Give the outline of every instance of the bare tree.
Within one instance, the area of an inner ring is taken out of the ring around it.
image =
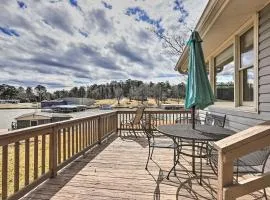
[[[114,90],[115,96],[117,100],[118,104],[119,105],[120,105],[120,101],[123,94],[123,91],[121,87],[120,86],[116,86]]]
[[[148,91],[148,85],[146,84],[141,84],[138,88],[137,92],[138,94],[138,99],[142,100],[141,101],[141,104],[143,104],[143,102],[147,100],[148,94],[147,89]]]
[[[175,35],[167,33],[159,33],[158,30],[152,29],[152,32],[156,34],[155,35],[161,39],[162,41],[163,48],[167,51],[168,54],[172,55],[176,55],[178,56],[182,54],[186,45],[186,38],[185,38],[181,35]]]

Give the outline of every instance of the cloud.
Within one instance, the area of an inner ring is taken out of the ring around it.
[[[126,15],[131,16],[135,16],[135,20],[138,21],[142,21],[154,26],[156,29],[158,34],[162,34],[165,30],[161,25],[162,18],[157,19],[153,19],[149,16],[147,12],[139,7],[131,7],[126,10]]]
[[[178,18],[178,22],[182,23],[186,23],[185,19],[186,21],[186,19],[189,15],[188,11],[186,10],[184,5],[183,0],[175,0],[174,3],[174,5],[173,10],[178,11],[180,13],[180,17]]]
[[[101,9],[95,9],[91,11],[88,16],[88,21],[89,27],[96,29],[97,32],[105,34],[110,34],[113,30],[114,28],[111,21],[107,18],[105,11]]]
[[[6,27],[0,27],[0,31],[4,34],[10,36],[14,36],[19,37],[20,36],[17,32],[16,30]]]
[[[135,46],[132,47],[130,46],[129,45],[125,39],[123,39],[112,45],[112,47],[113,51],[114,49],[115,54],[120,55],[124,57],[130,61],[136,63],[142,64],[143,65],[152,66],[152,62],[150,60],[149,56],[146,51],[143,53],[144,50]]]
[[[185,15],[185,10],[197,19],[202,11],[204,4],[200,7],[202,1],[207,2],[206,0],[181,1],[177,8],[176,1],[167,2],[162,0],[150,1],[139,0],[135,1],[101,0],[72,0],[51,0],[45,1],[18,0],[2,3],[0,9],[0,47],[1,51],[0,58],[0,83],[28,86],[34,86],[38,84],[43,84],[50,88],[69,88],[83,84],[103,83],[115,80],[124,80],[130,78],[147,81],[159,81],[168,80],[172,82],[180,82],[179,77],[173,77],[174,67],[178,57],[167,56],[164,52],[160,39],[148,29],[153,27],[161,32],[175,32],[180,30],[179,18]],[[191,15],[187,15],[184,22],[191,25]]]
[[[77,0],[69,0],[70,4],[73,6],[77,7],[78,5],[78,4]]]
[[[83,32],[80,28],[79,31],[79,32],[82,36],[87,37],[88,37],[88,33],[84,31]]]
[[[110,10],[112,9],[112,5],[105,2],[106,1],[101,1],[101,2],[104,6],[106,8]]]
[[[44,12],[43,17],[44,22],[50,26],[54,29],[59,29],[67,33],[72,35],[74,31],[71,23],[70,22],[71,20],[69,16],[66,12],[59,9],[49,10],[51,9],[45,9]]]
[[[26,9],[27,7],[27,5],[22,1],[17,1],[18,5],[21,9]]]

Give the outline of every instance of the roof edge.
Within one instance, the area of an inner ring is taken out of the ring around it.
[[[216,19],[216,14],[212,14],[220,10],[220,9],[223,5],[224,7],[223,2],[228,2],[231,0],[209,0],[197,24],[196,25],[194,30],[198,31],[201,35],[201,31],[205,28],[205,32],[202,34],[204,34],[210,29],[204,27],[208,26],[207,22],[210,21],[212,21],[212,24],[215,19]],[[177,71],[182,74],[183,74],[187,73],[183,71],[180,66],[184,63],[188,56],[187,57],[188,50],[188,46],[186,45],[175,66],[174,70]]]

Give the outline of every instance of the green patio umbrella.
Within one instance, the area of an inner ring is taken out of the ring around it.
[[[191,35],[190,39],[188,43],[189,47],[189,54],[188,73],[188,77],[186,93],[185,102],[185,108],[188,109],[192,108],[192,127],[195,128],[195,109],[203,109],[210,105],[214,104],[214,96],[208,79],[206,70],[206,66],[203,53],[201,44],[202,40],[199,35],[198,31],[194,31]]]

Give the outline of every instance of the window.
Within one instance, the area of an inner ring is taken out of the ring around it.
[[[38,122],[36,121],[32,121],[31,119],[30,124],[30,126],[37,126],[38,124]]]
[[[234,72],[235,68],[234,59],[234,49],[232,44],[231,46],[226,49],[221,53],[217,56],[216,56],[214,61],[215,63],[215,71],[214,69],[215,75],[215,92],[216,100],[219,101],[226,101],[233,102],[234,100]]]
[[[253,27],[241,36],[240,37],[240,74],[239,72],[240,78],[240,100],[241,105],[250,105],[252,106],[254,102],[254,64],[254,43],[253,39],[254,33]]]

